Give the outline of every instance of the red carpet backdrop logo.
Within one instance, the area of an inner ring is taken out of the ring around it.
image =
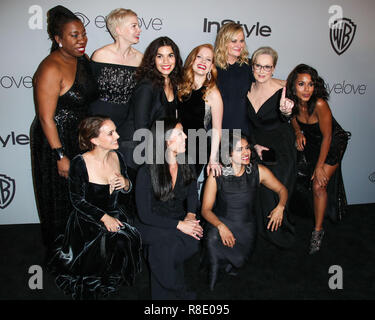
[[[12,201],[14,197],[16,187],[15,180],[5,175],[1,174],[0,175],[0,209],[3,209],[7,207]]]
[[[330,28],[330,40],[333,50],[339,55],[343,54],[350,46],[354,38],[356,31],[356,24],[353,23],[353,21],[347,18],[342,18],[334,21]]]

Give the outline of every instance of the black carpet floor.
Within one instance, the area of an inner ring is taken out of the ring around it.
[[[309,240],[313,224],[312,217],[295,216],[297,235],[296,243],[291,249],[281,250],[261,238],[258,239],[256,249],[251,258],[236,277],[225,275],[212,292],[208,289],[206,272],[199,270],[199,255],[195,256],[186,263],[186,280],[198,295],[198,300],[223,300],[227,301],[252,300],[373,300],[375,296],[375,204],[349,206],[348,213],[340,224],[332,224],[328,221],[325,222],[326,235],[320,252],[312,256],[307,255]],[[46,272],[43,272],[43,287],[39,289],[30,289],[29,280],[35,272],[29,273],[29,268],[34,265],[43,266],[44,251],[41,239],[39,224],[27,224],[23,225],[0,225],[0,252],[1,256],[0,273],[0,300],[71,300],[70,296],[65,296],[55,285],[53,277]],[[147,266],[143,265],[143,272],[139,274],[133,287],[122,287],[119,293],[109,299],[114,300],[150,300]],[[330,273],[330,266],[339,266],[342,271],[342,289],[331,289],[329,285],[330,278],[338,275],[337,271]]]

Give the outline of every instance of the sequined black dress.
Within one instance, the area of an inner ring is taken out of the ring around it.
[[[293,190],[296,178],[296,158],[295,139],[292,127],[288,122],[288,119],[281,115],[279,108],[279,103],[282,92],[282,88],[273,94],[260,108],[257,113],[248,98],[248,111],[253,130],[252,135],[252,142],[275,150],[276,159],[276,163],[263,163],[287,189],[290,196]],[[257,199],[257,212],[259,216],[258,222],[261,234],[270,241],[280,247],[290,247],[294,240],[295,228],[290,222],[288,216],[290,213],[287,208],[284,212],[284,216],[282,226],[276,231],[272,232],[266,228],[269,221],[267,217],[273,209],[277,206],[279,199],[276,193],[262,185],[259,190],[259,196]]]
[[[319,123],[309,124],[300,122],[297,117],[297,121],[306,139],[306,144],[303,151],[298,153],[298,174],[296,186],[291,201],[292,210],[306,216],[313,216],[313,209],[311,183],[311,177],[315,169],[316,164],[319,157],[322,139],[322,134],[320,130]],[[328,201],[325,216],[329,218],[332,222],[337,222],[341,220],[345,214],[347,207],[347,200],[343,180],[341,166],[341,162],[346,149],[350,133],[346,132],[337,122],[333,117],[332,120],[332,136],[331,145],[325,161],[327,165],[335,165],[339,162],[339,165],[331,178],[327,187]]]
[[[141,269],[141,238],[136,228],[132,226],[134,217],[132,212],[128,212],[124,200],[128,196],[124,190],[116,190],[110,193],[109,184],[96,184],[89,181],[86,165],[82,155],[78,155],[71,162],[69,177],[69,192],[74,208],[70,215],[64,236],[60,236],[56,241],[56,249],[48,265],[49,270],[56,276],[56,284],[67,294],[71,294],[74,299],[95,299],[116,292],[121,284],[130,285],[134,283],[135,276]],[[120,220],[124,226],[117,232],[109,232],[100,220],[105,213]],[[121,174],[128,179],[125,165],[119,152],[117,152],[120,164]]]
[[[194,161],[196,174],[199,176],[204,165],[208,162],[210,154],[209,151],[209,140],[206,139],[207,144],[205,146],[204,142],[197,138],[195,140],[195,146],[194,153],[190,150],[190,146],[194,147],[193,136],[188,134],[188,129],[193,129],[197,131],[201,129],[207,132],[211,126],[211,120],[212,116],[211,111],[211,107],[207,105],[203,98],[203,94],[204,86],[197,90],[192,90],[191,94],[188,98],[184,98],[182,102],[179,103],[178,112],[179,117],[185,133],[188,137],[187,143],[188,149],[187,149],[189,157]],[[195,153],[194,157],[190,156]]]
[[[34,187],[42,230],[43,240],[48,250],[58,235],[64,233],[66,223],[72,208],[68,192],[68,180],[58,175],[57,163],[49,144],[43,132],[39,119],[37,114],[31,126],[31,151]],[[89,60],[84,57],[77,58],[77,66],[75,80],[72,86],[64,95],[60,96],[58,100],[54,118],[61,143],[67,156],[70,160],[80,153],[78,142],[78,126],[81,120],[87,116],[88,108],[89,103],[97,98],[97,93],[95,81],[92,75]]]
[[[259,184],[259,173],[257,164],[251,164],[243,174],[239,177],[231,175],[227,176],[222,175],[216,178],[217,188],[217,192],[215,204],[213,211],[217,216],[232,232],[236,240],[236,242],[233,248],[227,247],[223,245],[218,229],[209,224],[205,229],[205,238],[204,245],[205,251],[204,261],[208,264],[210,289],[213,290],[219,271],[225,270],[229,271],[233,268],[240,268],[250,258],[255,246],[257,233],[256,216],[254,209],[256,194]]]
[[[91,61],[91,66],[98,86],[99,96],[97,100],[90,104],[89,113],[93,115],[102,115],[110,117],[117,127],[117,131],[120,135],[119,144],[121,145],[122,132],[121,131],[128,114],[129,110],[128,102],[133,92],[136,82],[135,77],[136,67],[130,66],[106,63]]]

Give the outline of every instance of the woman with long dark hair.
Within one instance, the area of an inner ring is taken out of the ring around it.
[[[179,50],[174,41],[167,37],[159,37],[150,43],[146,49],[141,63],[137,70],[136,77],[138,83],[134,90],[130,103],[130,109],[128,118],[122,131],[124,140],[120,147],[125,156],[127,165],[135,169],[140,165],[133,157],[133,151],[137,144],[133,139],[134,133],[139,129],[150,129],[152,125],[155,121],[164,117],[172,117],[177,118],[177,86],[181,79],[182,69],[182,61]]]
[[[175,118],[155,122],[151,130],[152,136],[151,141],[153,148],[149,148],[151,155],[146,155],[148,162],[138,170],[136,185],[136,201],[139,219],[136,225],[142,236],[142,240],[146,246],[146,255],[151,275],[151,291],[152,299],[188,299],[193,298],[194,294],[188,292],[184,280],[184,262],[198,251],[198,244],[203,231],[199,221],[196,217],[197,201],[198,197],[194,169],[188,164],[184,163],[185,158],[180,156],[185,152],[185,136],[182,126]]]
[[[308,179],[312,181],[313,207],[315,219],[315,226],[311,237],[309,253],[313,254],[320,250],[324,234],[323,223],[325,215],[329,216],[335,222],[341,220],[345,212],[347,203],[341,170],[341,162],[351,133],[344,131],[334,118],[327,102],[329,96],[323,80],[315,69],[305,64],[299,64],[289,75],[287,81],[287,94],[295,103],[292,122],[296,137],[296,147],[300,154],[305,160],[303,164],[306,170],[304,173]],[[295,208],[306,208],[308,201],[299,201]],[[310,192],[299,185],[296,190],[304,190],[304,195]],[[293,195],[293,202],[301,197],[301,193]]]
[[[51,53],[40,64],[34,76],[34,97],[36,108],[36,116],[31,127],[31,145],[34,186],[42,230],[43,239],[49,253],[56,237],[64,232],[67,220],[72,207],[69,199],[67,178],[70,165],[70,160],[80,153],[78,142],[78,126],[81,120],[87,116],[89,103],[97,97],[95,81],[92,75],[88,57],[84,54],[87,41],[86,31],[80,19],[69,10],[62,6],[56,6],[48,11],[47,27],[49,36],[52,42]]]

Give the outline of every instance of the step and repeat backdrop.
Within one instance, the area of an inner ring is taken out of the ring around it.
[[[143,52],[151,41],[160,36],[168,36],[177,42],[184,59],[192,48],[203,43],[213,44],[219,27],[230,20],[242,23],[250,53],[264,45],[271,46],[279,52],[279,61],[274,77],[285,79],[294,66],[300,63],[306,63],[316,68],[325,81],[330,95],[329,103],[335,117],[342,126],[352,134],[343,162],[343,175],[349,204],[375,203],[375,161],[374,146],[375,140],[374,77],[375,27],[375,2],[371,0],[346,0],[326,1],[291,0],[283,1],[274,0],[262,1],[237,0],[227,1],[126,0],[89,1],[85,0],[64,1],[36,0],[2,0],[0,4],[1,51],[0,70],[0,224],[39,223],[34,195],[31,170],[29,130],[35,114],[33,99],[32,77],[39,63],[49,54],[50,44],[46,28],[46,12],[55,5],[62,4],[78,15],[85,25],[89,40],[86,52],[90,56],[94,50],[113,41],[105,27],[105,17],[112,9],[120,7],[133,9],[137,14],[142,31],[140,43],[135,47]]]

